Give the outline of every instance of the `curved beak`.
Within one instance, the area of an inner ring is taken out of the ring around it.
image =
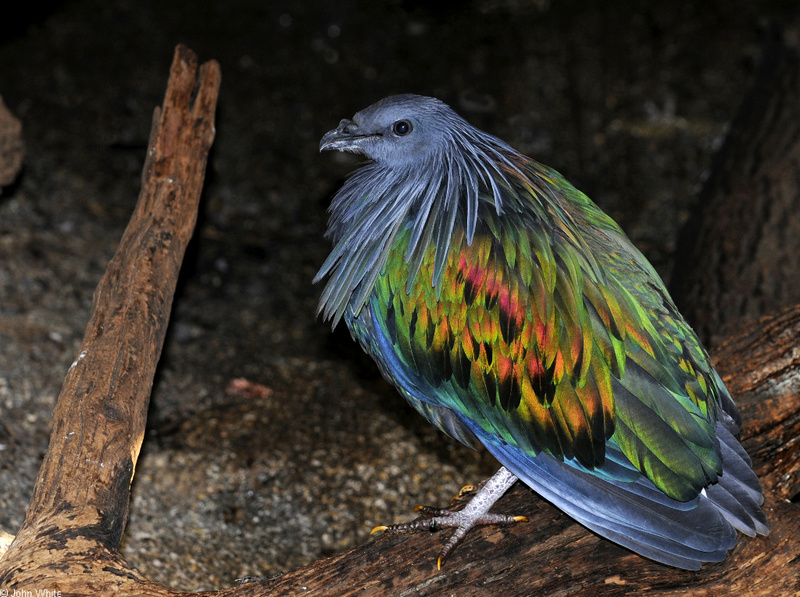
[[[358,125],[353,121],[349,119],[342,119],[338,127],[326,133],[321,139],[319,149],[321,151],[334,150],[361,153],[360,147],[363,141],[374,135],[365,134],[361,132]]]

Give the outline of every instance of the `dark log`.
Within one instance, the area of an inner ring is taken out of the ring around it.
[[[755,84],[733,120],[728,134],[700,194],[697,208],[680,236],[671,288],[674,297],[682,313],[706,342],[713,344],[734,330],[738,323],[800,302],[800,146],[800,64],[796,42],[784,41],[780,31],[773,30]]]
[[[180,260],[193,228],[206,157],[213,135],[213,115],[220,70],[211,62],[196,70],[196,59],[187,49],[178,47],[163,112],[156,112],[141,197],[118,251],[96,291],[94,309],[78,359],[68,373],[56,407],[51,440],[25,522],[8,552],[0,560],[0,588],[19,591],[58,590],[63,595],[183,595],[148,580],[124,561],[117,551],[127,515],[129,488],[141,444],[153,376],[162,345]],[[725,561],[694,572],[676,570],[648,561],[591,533],[519,484],[498,503],[497,510],[529,516],[530,523],[473,531],[439,572],[434,563],[445,535],[386,536],[292,572],[203,595],[437,595],[441,594],[568,595],[794,595],[800,588],[797,572],[800,553],[800,514],[797,502],[800,456],[800,305],[753,322],[723,344],[717,356],[721,373],[738,398],[745,421],[743,439],[763,483],[772,531],[768,538],[743,538]]]
[[[181,45],[176,50],[163,108],[155,111],[139,201],[118,248],[94,294],[92,314],[79,353],[64,382],[56,405],[49,448],[42,464],[24,524],[0,563],[0,587],[22,589],[59,588],[63,593],[110,594],[115,586],[133,586],[145,580],[119,558],[118,550],[127,518],[130,485],[144,434],[148,405],[155,369],[160,356],[181,262],[194,228],[207,157],[214,135],[214,114],[220,79],[219,65],[212,61],[198,68],[196,55]]]

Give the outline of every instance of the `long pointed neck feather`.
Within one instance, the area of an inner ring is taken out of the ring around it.
[[[382,269],[399,230],[405,227],[412,228],[406,256],[410,273],[408,285],[413,283],[428,247],[433,243],[435,250],[433,285],[438,289],[454,230],[458,226],[462,227],[470,245],[476,228],[480,201],[491,203],[499,217],[504,208],[503,196],[512,186],[510,179],[521,179],[524,186],[535,190],[538,195],[551,194],[544,179],[531,180],[530,161],[502,141],[473,127],[462,120],[440,152],[430,161],[401,169],[373,162],[362,167],[349,178],[333,199],[327,236],[333,240],[334,248],[314,278],[314,283],[329,275],[317,310],[335,326],[349,306],[356,315],[366,302]]]

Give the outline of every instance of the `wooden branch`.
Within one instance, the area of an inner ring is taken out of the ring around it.
[[[219,79],[218,65],[209,62],[196,73],[196,59],[187,49],[177,48],[163,112],[156,112],[140,200],[117,252],[96,291],[94,309],[79,356],[68,373],[54,415],[54,428],[25,523],[8,552],[0,560],[0,588],[23,590],[57,590],[65,595],[132,595],[163,596],[184,594],[148,581],[120,557],[118,548],[127,513],[129,489],[142,439],[153,375],[160,353],[181,258],[192,231],[206,157],[213,135],[213,113]],[[745,421],[743,439],[763,483],[772,531],[768,538],[743,539],[723,563],[704,566],[700,572],[679,571],[648,561],[592,534],[519,484],[500,501],[497,510],[527,515],[531,522],[506,528],[474,530],[451,557],[443,571],[436,571],[435,559],[444,535],[385,536],[293,572],[202,595],[430,595],[434,594],[575,595],[788,595],[798,593],[797,556],[800,551],[800,516],[796,502],[800,472],[800,305],[754,323],[724,343],[718,355],[720,370],[739,401]]]
[[[213,119],[220,79],[219,65],[211,61],[198,69],[196,55],[181,45],[176,49],[162,111],[156,108],[139,200],[119,247],[95,292],[92,314],[79,353],[67,375],[56,405],[49,448],[42,464],[24,524],[0,564],[0,587],[41,589],[58,588],[64,593],[110,594],[114,587],[146,582],[140,575],[121,560],[118,550],[127,517],[130,486],[145,429],[146,416],[156,365],[160,356],[181,261],[194,228],[207,157],[214,135]]]

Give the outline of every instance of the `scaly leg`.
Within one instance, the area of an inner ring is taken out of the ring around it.
[[[440,570],[447,557],[473,527],[489,525],[506,525],[518,522],[528,522],[525,516],[515,516],[489,513],[489,508],[517,481],[517,477],[504,467],[501,467],[483,486],[462,510],[456,511],[425,506],[417,506],[416,511],[423,513],[421,517],[407,523],[376,526],[371,533],[382,532],[394,534],[427,530],[433,531],[439,528],[456,528],[454,532],[438,555],[437,566]]]

